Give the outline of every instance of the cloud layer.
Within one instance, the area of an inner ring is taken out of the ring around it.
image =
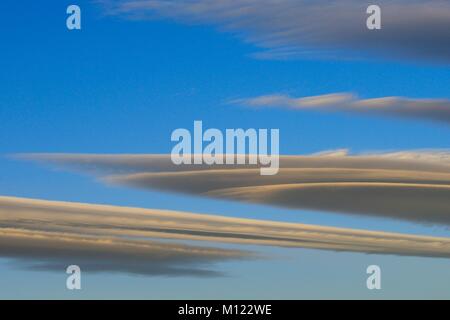
[[[46,232],[10,227],[11,228],[0,228],[0,256],[15,259],[16,263],[28,269],[37,270],[49,270],[62,272],[70,265],[75,264],[80,266],[84,271],[93,272],[119,272],[133,274],[157,276],[190,276],[201,277],[222,276],[221,272],[211,270],[211,264],[222,261],[241,259],[248,259],[252,256],[244,252],[178,244],[167,243],[156,241],[128,241],[124,239],[94,236],[82,236],[70,233]]]
[[[450,239],[444,238],[420,236],[299,224],[225,217],[159,210],[38,200],[9,197],[0,197],[0,256],[16,259],[24,267],[40,270],[64,270],[69,264],[76,264],[86,271],[101,272],[122,272],[146,275],[188,276],[216,276],[221,274],[211,269],[211,263],[235,259],[265,258],[249,251],[214,248],[219,243],[244,244],[366,253],[431,257],[450,258]],[[189,241],[203,241],[209,243],[209,247],[168,242],[166,240]]]
[[[245,0],[223,1],[193,0],[101,0],[102,6],[106,14],[123,16],[135,19],[167,18],[191,24],[209,24],[237,35],[245,40],[266,49],[255,56],[262,58],[288,58],[299,57],[346,58],[385,57],[397,59],[420,59],[448,64],[450,60],[450,2],[443,0],[380,0],[375,3],[381,7],[382,29],[373,31],[366,28],[367,8],[374,3],[357,0]]]
[[[335,151],[306,156],[280,156],[280,172],[273,176],[260,176],[258,166],[242,165],[238,166],[172,165],[169,155],[94,155],[46,154],[24,155],[20,157],[52,163],[54,165],[82,170],[97,174],[105,182],[141,188],[183,193],[206,197],[220,198],[299,209],[306,209],[396,219],[424,223],[450,225],[450,154],[444,151],[414,152],[403,152],[379,154],[351,155],[344,151]]]
[[[365,114],[369,114],[426,120],[438,121],[450,124],[450,100],[446,99],[412,99],[400,97],[386,97],[371,99],[360,99],[355,95],[348,93],[335,93],[325,95],[296,98],[285,95],[268,95],[244,99],[235,100],[231,103],[254,107],[279,107],[294,110],[317,110],[327,112],[345,112]]]
[[[226,261],[255,258],[256,254],[246,251],[225,249],[168,242],[162,240],[179,237],[168,237],[166,233],[159,231],[152,231],[152,225],[155,229],[164,228],[164,223],[159,224],[158,219],[166,212],[148,210],[73,203],[56,202],[8,197],[0,197],[0,256],[11,258],[24,267],[37,270],[64,270],[68,265],[75,264],[80,266],[83,270],[91,272],[123,272],[133,274],[175,276],[191,276],[202,277],[223,275],[212,267],[214,263]],[[166,218],[166,224],[170,224],[170,218]],[[145,228],[144,220],[150,221]],[[160,240],[155,240],[161,232]],[[151,215],[146,219],[147,214]]]

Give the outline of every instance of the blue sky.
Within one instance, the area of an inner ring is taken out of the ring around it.
[[[382,59],[358,60],[310,58],[281,60],[257,59],[251,55],[261,48],[215,26],[188,24],[166,19],[135,20],[117,16],[105,16],[100,6],[88,1],[76,1],[82,11],[82,31],[68,31],[65,25],[65,9],[71,3],[64,1],[25,2],[1,1],[0,37],[3,47],[1,51],[0,130],[0,195],[178,210],[233,216],[431,235],[450,236],[446,227],[419,225],[405,222],[277,208],[100,185],[90,177],[46,168],[8,158],[7,154],[37,152],[86,153],[169,153],[173,146],[169,136],[175,128],[192,128],[194,120],[202,120],[206,128],[280,128],[281,154],[293,155],[345,148],[354,152],[429,149],[447,149],[450,143],[449,125],[433,122],[337,113],[295,112],[279,109],[256,110],[226,103],[233,99],[279,93],[295,96],[311,96],[337,92],[353,92],[364,98],[396,96],[449,99],[450,67],[426,61],[393,61]],[[222,263],[217,267],[227,271],[228,277],[211,279],[152,277],[141,277],[101,273],[84,275],[82,292],[69,292],[64,288],[66,273],[28,271],[4,260],[0,264],[0,298],[331,298],[449,298],[450,270],[446,259],[421,258],[341,253],[301,249],[257,248],[275,257],[271,260]],[[381,292],[370,292],[365,287],[365,268],[370,264],[378,264],[385,270]]]

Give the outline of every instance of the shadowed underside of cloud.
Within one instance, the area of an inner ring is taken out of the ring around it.
[[[371,99],[360,99],[355,95],[348,93],[336,93],[324,95],[308,97],[295,98],[285,95],[268,95],[231,101],[234,104],[238,104],[253,107],[279,107],[294,110],[317,110],[329,112],[344,112],[366,114],[370,114],[427,120],[443,122],[449,125],[450,121],[450,100],[446,99],[411,99],[400,97],[387,97]]]
[[[225,31],[232,32],[245,40],[267,50],[254,56],[261,58],[271,58],[320,57],[324,58],[373,57],[381,56],[397,59],[421,59],[448,64],[450,60],[450,3],[445,0],[380,0],[376,2],[381,8],[382,30],[369,30],[366,25],[368,6],[375,3],[357,0],[245,0],[223,1],[195,0],[101,0],[104,13],[138,19],[168,18],[191,24],[206,24],[216,26]]]
[[[200,277],[223,276],[222,272],[211,270],[213,264],[224,261],[256,258],[256,254],[245,251],[172,243],[161,240],[181,237],[166,237],[163,230],[160,241],[155,240],[159,231],[153,232],[151,226],[156,229],[164,227],[164,223],[158,226],[158,214],[164,216],[164,212],[140,209],[132,209],[58,202],[44,201],[7,197],[0,197],[0,256],[12,259],[21,266],[35,270],[63,270],[72,264],[79,265],[83,270],[93,272],[118,272],[154,276],[191,276]],[[149,220],[147,228],[143,228],[142,220]],[[146,219],[146,213],[155,214]],[[166,219],[166,223],[170,225],[170,219]],[[149,237],[144,240],[139,237]]]
[[[176,276],[180,275],[201,276],[216,276],[221,274],[201,267],[215,262],[237,259],[264,258],[256,254],[247,251],[216,248],[211,247],[212,243],[244,244],[382,254],[450,258],[450,239],[444,238],[420,236],[299,224],[225,217],[159,210],[38,200],[9,197],[0,197],[0,256],[17,259],[20,264],[28,268],[43,270],[64,270],[69,264],[78,264],[83,270],[92,271],[123,272],[150,275]],[[207,241],[210,245],[206,247],[156,241],[154,239],[169,239],[181,241]]]
[[[117,238],[90,236],[82,236],[72,233],[44,232],[33,230],[24,230],[20,228],[2,228],[0,230],[0,256],[14,259],[19,265],[31,270],[46,270],[63,271],[70,265],[75,264],[80,266],[84,271],[95,272],[120,272],[132,274],[159,276],[189,276],[202,277],[221,276],[223,273],[208,269],[212,263],[234,259],[250,258],[250,254],[243,252],[160,242],[156,241],[133,241]]]
[[[379,154],[350,155],[345,151],[335,151],[306,156],[281,156],[279,174],[271,176],[261,176],[257,166],[203,165],[172,165],[169,155],[94,155],[46,154],[22,155],[21,158],[48,162],[54,165],[82,170],[97,174],[104,182],[141,188],[183,193],[206,197],[220,198],[299,209],[307,209],[405,220],[414,222],[450,225],[450,154],[444,151],[412,152],[402,152]]]

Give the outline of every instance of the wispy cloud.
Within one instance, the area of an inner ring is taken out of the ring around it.
[[[295,98],[287,95],[267,95],[243,99],[234,100],[230,103],[253,107],[275,107],[284,108],[292,110],[311,110],[327,112],[346,112],[364,114],[371,114],[385,116],[391,116],[424,120],[428,120],[450,123],[450,99],[413,99],[401,97],[385,97],[370,99],[360,99],[356,95],[348,93],[335,93],[325,95]]]
[[[99,175],[102,181],[141,188],[183,193],[206,197],[220,198],[299,209],[307,209],[397,219],[418,222],[450,225],[450,154],[445,151],[411,152],[398,152],[394,153],[351,155],[342,150],[335,152],[327,152],[306,156],[280,156],[280,172],[273,176],[260,176],[258,166],[241,166],[172,165],[169,155],[81,155],[59,154],[21,155],[25,158],[53,163],[55,165],[89,171]]]
[[[216,276],[221,274],[211,269],[211,264],[215,262],[263,257],[255,253],[242,250],[235,250],[211,247],[216,243],[249,244],[253,245],[276,246],[365,253],[450,258],[450,239],[444,238],[360,230],[237,218],[159,210],[38,200],[9,197],[0,197],[0,256],[13,258],[26,267],[41,270],[62,270],[70,264],[78,264],[85,271],[123,272],[149,275],[184,276]],[[208,247],[156,241],[155,239],[186,241],[203,241],[210,243]]]
[[[191,24],[209,24],[234,34],[267,50],[256,55],[261,58],[281,58],[304,57],[341,58],[384,57],[398,59],[421,59],[448,64],[450,60],[450,2],[443,0],[379,0],[376,4],[382,8],[382,30],[369,31],[366,26],[366,9],[372,3],[356,0],[244,0],[222,1],[196,0],[101,0],[100,2],[107,14],[123,16],[136,19],[168,18]]]

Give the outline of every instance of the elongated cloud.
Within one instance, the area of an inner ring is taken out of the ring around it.
[[[236,35],[267,50],[256,55],[261,58],[284,58],[303,57],[342,58],[384,57],[396,59],[420,59],[448,64],[450,60],[450,2],[443,0],[378,0],[376,4],[381,7],[382,30],[369,30],[366,25],[368,7],[374,3],[357,0],[244,0],[222,1],[196,0],[102,0],[105,13],[139,19],[167,18],[191,24],[205,24],[215,26]]]
[[[218,275],[213,271],[205,270],[198,267],[214,262],[232,259],[247,259],[258,255],[245,251],[213,248],[156,241],[154,239],[170,239],[182,241],[206,241],[210,243],[222,243],[245,244],[340,251],[431,257],[450,258],[450,239],[446,238],[430,237],[299,224],[225,217],[159,210],[38,200],[9,197],[0,197],[0,256],[18,259],[28,267],[38,269],[63,270],[69,264],[78,264],[83,270],[100,271],[113,271],[157,275],[194,275],[199,276]]]
[[[164,232],[151,232],[151,226],[164,229],[164,223],[158,225],[158,220],[165,212],[140,209],[124,208],[73,203],[56,202],[8,197],[0,197],[0,256],[15,259],[19,264],[31,269],[64,271],[66,267],[72,264],[79,265],[83,270],[93,272],[123,272],[133,274],[150,275],[207,277],[223,275],[222,273],[211,269],[214,263],[226,261],[255,258],[255,254],[245,251],[172,243],[161,241],[171,237],[164,236]],[[142,220],[150,221],[145,229],[142,224]],[[154,239],[160,233],[162,234],[160,241]],[[138,236],[146,237],[146,240],[137,240]],[[171,224],[170,217],[165,224]]]
[[[261,176],[257,167],[248,165],[232,166],[182,165],[178,166],[171,164],[170,155],[94,155],[46,154],[22,155],[21,158],[48,162],[54,165],[82,170],[97,174],[105,182],[140,188],[183,193],[206,197],[219,198],[298,209],[306,209],[404,220],[415,222],[450,225],[450,154],[444,151],[414,152],[401,152],[380,154],[350,155],[345,151],[335,151],[306,156],[280,156],[280,172],[273,176]]]
[[[293,110],[317,110],[327,112],[344,112],[398,117],[437,121],[450,124],[450,99],[412,99],[400,97],[386,97],[371,99],[360,99],[355,95],[347,93],[337,93],[331,94],[316,96],[296,98],[285,95],[268,95],[244,99],[235,100],[231,103],[254,107],[278,107]]]
[[[251,254],[239,251],[160,242],[156,241],[134,241],[117,238],[93,236],[82,236],[74,233],[44,232],[12,226],[0,228],[0,256],[14,259],[26,268],[36,270],[52,270],[62,272],[70,265],[75,264],[80,266],[84,271],[95,272],[119,272],[142,275],[187,276],[206,277],[223,275],[221,273],[210,269],[213,263],[230,260],[250,258]],[[33,208],[28,210],[33,212]]]

